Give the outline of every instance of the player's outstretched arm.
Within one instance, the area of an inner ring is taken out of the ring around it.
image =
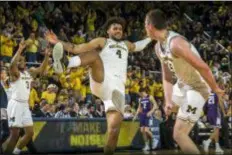
[[[148,38],[132,43],[128,41],[126,43],[128,48],[130,52],[139,52],[145,49],[148,44],[152,41],[150,38]]]
[[[45,50],[45,57],[42,63],[39,67],[35,68],[36,67],[31,67],[29,70],[30,74],[34,77],[39,74],[42,75],[46,69],[47,66],[49,61],[49,57],[51,54],[51,48],[47,47]]]
[[[66,42],[59,40],[55,34],[51,31],[52,32],[48,31],[50,32],[46,32],[45,36],[46,40],[48,40],[50,43],[55,44],[59,42],[61,42],[63,45],[65,50],[71,53],[76,54],[82,53],[94,50],[103,48],[105,44],[106,40],[106,38],[101,38],[103,37],[96,38],[87,43],[83,43],[83,44],[76,45],[72,43]]]
[[[16,53],[12,59],[11,62],[10,67],[10,71],[11,79],[12,81],[16,81],[19,77],[20,74],[18,68],[18,63],[21,55],[26,46],[24,39],[20,42],[19,47]]]
[[[223,92],[218,86],[208,65],[198,56],[191,51],[190,45],[187,41],[180,37],[177,37],[172,40],[170,45],[172,53],[177,57],[181,58],[188,62],[190,64],[197,70],[207,83],[213,91],[213,92],[223,94]],[[221,96],[220,94],[219,96]]]

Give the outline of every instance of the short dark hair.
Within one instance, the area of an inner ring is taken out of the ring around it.
[[[165,15],[163,11],[159,9],[156,9],[149,11],[146,16],[148,21],[148,24],[152,24],[156,29],[160,30],[165,29],[167,28],[167,24]]]
[[[126,23],[124,18],[118,17],[112,17],[108,19],[105,25],[106,30],[108,30],[112,24],[120,24],[121,25],[123,30],[125,29]]]

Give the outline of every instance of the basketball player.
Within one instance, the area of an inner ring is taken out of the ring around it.
[[[222,103],[219,99],[215,93],[211,93],[207,102],[205,106],[206,106],[206,109],[207,119],[211,126],[212,125],[214,127],[214,131],[213,132],[210,136],[208,140],[204,141],[203,142],[204,151],[207,152],[208,152],[209,146],[213,139],[214,141],[215,139],[216,148],[215,152],[218,153],[224,153],[224,152],[221,148],[219,144],[219,131],[221,127],[221,123],[222,117],[220,109],[221,110],[222,110],[225,117],[225,112],[224,108],[219,109],[221,108],[219,107],[223,107]]]
[[[179,108],[173,134],[175,140],[178,144],[183,152],[189,154],[191,153],[196,154],[200,153],[198,149],[191,139],[190,140],[189,134],[196,121],[198,120],[203,109],[204,104],[208,98],[210,92],[208,86],[219,96],[223,96],[224,91],[219,88],[212,74],[210,69],[206,63],[201,59],[195,47],[182,36],[179,34],[172,31],[167,30],[167,26],[165,17],[163,12],[159,10],[153,10],[148,12],[146,16],[145,26],[148,36],[152,39],[157,41],[155,47],[155,51],[161,62],[163,79],[163,83],[165,99],[165,111],[167,115],[170,115],[173,106],[173,102],[179,105]],[[172,80],[172,75],[175,75],[178,80],[174,86]]]
[[[54,69],[59,72],[63,72],[61,61],[63,54],[63,46],[66,51],[76,54],[80,54],[80,55],[72,57],[69,61],[68,67],[73,67],[84,66],[89,65],[90,67],[89,74],[90,72],[90,85],[92,93],[97,96],[103,101],[105,106],[105,110],[107,114],[107,136],[106,144],[104,150],[105,155],[109,155],[113,154],[116,147],[119,133],[120,129],[120,125],[123,119],[124,108],[125,100],[125,84],[126,80],[127,64],[128,52],[142,51],[152,40],[149,38],[133,43],[123,40],[123,31],[125,27],[125,21],[120,18],[115,17],[110,19],[109,19],[106,25],[107,31],[109,38],[100,37],[94,39],[89,42],[78,45],[74,45],[70,43],[66,43],[58,40],[55,34],[51,32],[47,32],[45,36],[50,43],[56,44],[54,48],[57,51],[53,53],[54,63]]]
[[[152,132],[150,131],[149,124],[150,117],[152,116],[154,112],[158,107],[158,106],[153,96],[148,95],[146,88],[140,88],[139,92],[141,97],[140,99],[139,97],[139,104],[137,112],[134,118],[135,119],[140,112],[140,129],[144,139],[145,145],[146,146],[142,149],[145,151],[146,151],[150,150],[149,139],[153,138],[152,137]],[[155,147],[154,142],[152,148],[154,148]]]
[[[45,58],[43,62],[40,67],[36,68],[32,68],[32,66],[27,72],[26,67],[25,58],[21,55],[26,45],[24,41],[22,41],[19,46],[19,48],[12,60],[10,68],[10,75],[11,83],[12,95],[7,107],[8,121],[9,126],[10,130],[10,135],[6,142],[5,149],[5,153],[11,153],[16,154],[20,154],[22,148],[28,144],[28,143],[31,139],[33,135],[33,123],[31,113],[29,109],[29,105],[28,101],[30,92],[30,84],[32,80],[32,77],[36,77],[38,74],[42,74],[46,68],[49,58],[49,49],[46,49],[45,53]],[[17,143],[19,136],[20,128],[24,128],[25,133],[24,135],[20,140],[16,148],[15,146]]]

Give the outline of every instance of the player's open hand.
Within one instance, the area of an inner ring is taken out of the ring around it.
[[[54,31],[47,31],[45,34],[45,39],[52,44],[56,44],[58,41],[59,43],[59,41],[56,35],[54,35],[56,34],[52,32]]]
[[[164,108],[165,114],[168,116],[170,116],[172,112],[173,106],[173,104],[171,103],[166,103],[165,107]]]
[[[225,95],[225,91],[221,89],[218,87],[218,88],[213,91],[217,94],[217,95],[220,99],[221,98]]]

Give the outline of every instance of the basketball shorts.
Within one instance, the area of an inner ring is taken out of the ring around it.
[[[140,114],[140,119],[139,117],[140,123],[140,127],[148,127],[149,125],[149,123],[150,117],[147,117],[147,113],[143,113],[145,114]]]
[[[220,111],[219,107],[217,107],[217,111],[212,111],[207,113],[207,120],[212,127],[217,128],[221,128],[222,125],[221,120],[222,120]]]
[[[111,74],[109,74],[105,73],[104,80],[102,83],[97,83],[99,82],[94,81],[90,73],[90,86],[92,93],[93,94],[100,98],[103,102],[104,103],[105,111],[106,112],[114,110],[119,111],[122,115],[124,114],[125,102],[125,85],[122,79]]]
[[[179,109],[177,114],[177,118],[188,121],[192,123],[195,123],[200,117],[202,113],[203,109],[203,107],[206,101],[203,97],[199,92],[192,89],[188,86],[187,85],[181,88],[179,88],[178,84],[176,84],[173,86],[173,90],[172,101],[179,106]]]
[[[33,122],[31,113],[29,109],[28,103],[25,103],[19,102],[13,99],[11,99],[8,104],[7,111],[8,117],[8,121],[9,127],[16,127],[21,128],[29,126],[33,126]]]

